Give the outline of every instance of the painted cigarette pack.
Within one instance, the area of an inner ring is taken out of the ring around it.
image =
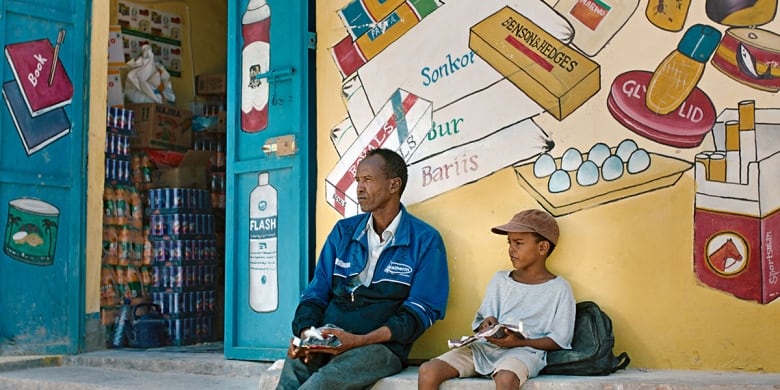
[[[356,192],[355,176],[358,165],[370,149],[385,148],[397,151],[407,162],[410,157],[425,138],[432,125],[432,103],[406,91],[399,89],[390,98],[388,102],[380,109],[375,117],[341,157],[334,169],[329,173],[326,179],[326,195],[328,203],[344,216],[356,215],[359,211],[357,202],[355,198]]]
[[[600,66],[564,43],[512,8],[505,7],[471,27],[469,46],[473,51],[555,117],[560,120],[569,115],[591,97],[597,93],[600,88]]]
[[[780,142],[775,135],[780,129],[780,110],[744,110],[741,102],[739,110],[727,109],[719,116],[713,132],[716,150],[697,156],[695,175],[697,189],[694,216],[694,266],[697,277],[703,284],[730,293],[739,298],[766,304],[780,296],[780,259],[773,255],[780,252],[780,197],[776,190],[780,184],[780,178],[776,173],[780,166]]]

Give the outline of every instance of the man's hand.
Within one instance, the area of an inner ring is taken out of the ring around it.
[[[308,364],[310,357],[308,349],[295,346],[294,342],[295,338],[291,338],[288,348],[287,355],[289,358],[294,359],[302,358],[303,363]]]
[[[340,345],[336,347],[321,347],[317,346],[308,348],[310,353],[325,353],[335,355],[342,353],[349,350],[363,345],[361,336],[339,329],[325,328],[321,330],[321,334],[326,338],[330,336],[336,337],[339,341]]]

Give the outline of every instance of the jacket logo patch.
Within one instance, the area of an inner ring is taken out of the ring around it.
[[[411,267],[408,265],[395,262],[391,262],[385,269],[384,272],[389,274],[402,275],[410,275],[413,271]]]
[[[343,260],[336,258],[335,263],[336,266],[342,268],[348,268],[352,265],[351,264],[350,262],[344,262]]]

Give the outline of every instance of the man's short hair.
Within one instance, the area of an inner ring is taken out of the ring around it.
[[[390,179],[398,177],[401,181],[400,191],[399,195],[402,195],[407,183],[408,175],[407,165],[403,158],[397,153],[389,149],[379,148],[371,150],[367,153],[366,158],[375,155],[382,157],[385,163],[384,167],[384,171],[386,178]]]

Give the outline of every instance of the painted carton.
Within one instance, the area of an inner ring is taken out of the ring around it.
[[[473,26],[470,31],[469,47],[481,58],[512,82],[556,118],[561,120],[570,114],[600,90],[600,66],[574,49],[557,39],[534,22],[510,7],[505,7]]]
[[[729,109],[721,113],[713,130],[716,150],[697,154],[695,174],[697,189],[695,200],[694,266],[697,277],[703,284],[730,293],[739,298],[766,304],[780,296],[780,259],[773,256],[780,251],[780,197],[776,190],[780,185],[780,140],[776,135],[780,130],[780,109],[755,110],[751,101],[741,102],[738,110]]]
[[[385,148],[395,150],[407,161],[424,139],[432,124],[432,103],[406,91],[399,89],[392,95],[387,103],[380,109],[375,117],[341,157],[335,168],[326,176],[326,192],[327,202],[343,216],[356,215],[359,211],[359,206],[356,199],[356,187],[355,178],[357,167],[368,151],[377,148]]]
[[[526,119],[481,139],[459,145],[447,151],[414,163],[408,167],[409,181],[401,200],[407,205],[412,205],[476,181],[505,168],[535,157],[547,151],[546,144],[542,142],[524,142],[530,140],[546,138],[542,129],[531,119]]]

